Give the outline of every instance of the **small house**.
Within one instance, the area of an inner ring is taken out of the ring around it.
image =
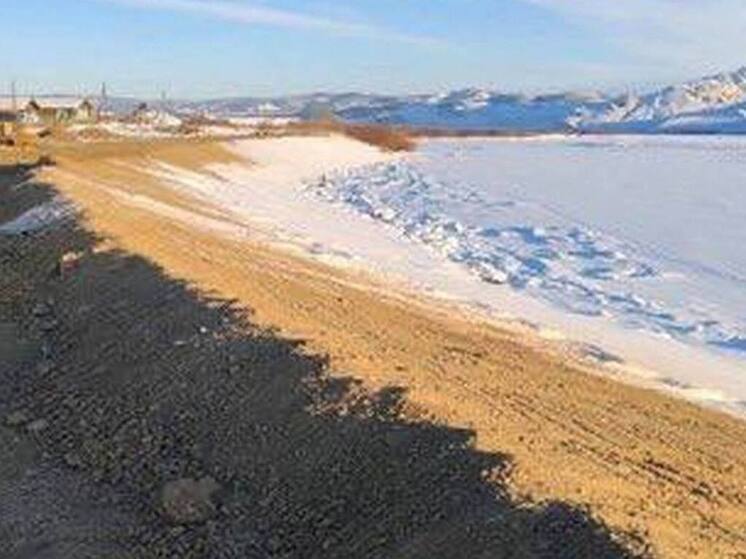
[[[95,105],[88,99],[86,99],[77,105],[77,112],[75,116],[78,122],[86,123],[90,123],[95,121],[97,115],[97,111]]]
[[[146,124],[151,122],[155,113],[149,107],[147,103],[141,102],[132,112],[129,116],[129,120],[135,123],[140,124]]]
[[[143,126],[148,126],[156,128],[163,128],[163,129],[180,127],[184,124],[183,120],[179,117],[166,111],[163,108],[157,109],[149,107],[145,102],[139,104],[135,110],[128,116],[128,121]]]
[[[94,122],[96,117],[96,109],[94,105],[90,100],[59,102],[53,101],[43,104],[35,99],[31,99],[23,110],[23,121],[32,124],[40,124],[46,126],[50,126],[70,124],[82,124]]]

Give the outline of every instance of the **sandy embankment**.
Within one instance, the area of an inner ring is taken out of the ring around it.
[[[188,174],[210,175],[204,164],[246,164],[247,195],[262,212],[258,185],[267,185],[261,196],[271,196],[272,183],[324,172],[328,165],[373,161],[377,155],[370,148],[339,139],[305,139],[294,145],[304,151],[290,151],[287,144],[255,143],[255,168],[235,152],[210,143],[154,146],[91,146],[62,148],[57,155],[58,167],[45,171],[44,177],[83,209],[92,230],[109,238],[111,246],[148,258],[172,277],[185,280],[201,291],[235,301],[250,310],[255,323],[277,329],[284,337],[306,340],[306,352],[328,355],[331,373],[360,379],[367,388],[399,387],[405,390],[408,416],[475,431],[477,449],[510,457],[509,489],[518,499],[533,502],[556,500],[585,507],[619,534],[634,534],[662,557],[738,557],[746,548],[746,425],[733,418],[655,393],[591,375],[538,350],[518,334],[475,323],[361,286],[360,277],[276,250],[245,236],[253,231],[233,215],[167,184],[169,168],[178,167]],[[313,165],[296,170],[303,157]],[[287,219],[301,207],[288,207]],[[203,183],[219,188],[220,180]]]

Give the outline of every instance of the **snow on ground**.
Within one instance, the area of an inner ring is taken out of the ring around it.
[[[719,353],[746,374],[746,252],[742,248],[746,242],[746,140],[717,138],[600,137],[592,138],[548,138],[523,141],[435,141],[427,145],[418,160],[381,163],[370,168],[342,171],[314,187],[320,198],[349,207],[399,230],[405,237],[419,241],[447,259],[462,265],[483,281],[506,285],[569,315],[587,319],[571,324],[564,318],[557,327],[577,331],[581,322],[639,332],[645,338],[672,341],[671,347],[685,345],[710,353]],[[610,343],[606,335],[582,333],[581,338],[627,358],[631,351],[621,343]],[[684,381],[678,368],[691,367],[683,361],[667,372],[669,383],[692,385],[704,380],[688,373]],[[737,375],[726,382],[738,390],[738,399],[746,400],[746,377]],[[661,358],[638,354],[637,362],[662,369]],[[547,317],[526,317],[547,324]]]
[[[457,301],[490,317],[525,320],[538,326],[544,335],[581,343],[588,354],[619,374],[636,374],[648,384],[727,409],[746,412],[746,250],[746,190],[742,185],[746,169],[746,140],[710,138],[611,137],[555,138],[524,140],[455,140],[428,142],[417,155],[403,159],[383,156],[371,147],[341,138],[291,138],[235,142],[232,149],[250,159],[255,165],[220,165],[211,177],[162,166],[157,170],[171,185],[201,196],[251,224],[273,232],[275,239],[301,247],[312,257],[359,268],[409,288]]]
[[[60,221],[72,216],[74,210],[72,206],[60,196],[56,196],[51,200],[42,204],[32,208],[11,221],[0,224],[0,235],[15,235],[33,232],[54,224]]]
[[[739,176],[746,168],[746,142],[720,143],[694,141],[616,139],[555,141],[471,143],[435,142],[425,151],[425,159],[416,163],[394,162],[337,174],[318,186],[317,193],[326,200],[348,203],[360,212],[396,226],[409,238],[416,238],[449,259],[463,264],[485,281],[505,284],[546,300],[570,313],[613,317],[630,326],[685,340],[689,338],[719,347],[737,347],[746,336],[746,260],[742,246],[746,239],[746,196]],[[723,150],[729,150],[734,160],[725,163]]]
[[[231,123],[238,126],[251,127],[255,128],[263,126],[283,126],[300,120],[295,117],[275,117],[249,116],[247,117],[230,117],[226,119]],[[220,118],[218,115],[216,118]]]

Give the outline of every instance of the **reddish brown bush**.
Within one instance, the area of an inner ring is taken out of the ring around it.
[[[288,133],[306,135],[324,133],[335,133],[342,134],[385,150],[394,152],[403,151],[411,151],[415,149],[416,143],[411,134],[404,128],[373,124],[352,124],[330,119],[299,122],[289,124],[287,128]]]
[[[403,129],[379,125],[345,125],[345,133],[349,136],[378,147],[388,151],[398,152],[399,151],[412,151],[416,147],[416,143],[409,133]]]

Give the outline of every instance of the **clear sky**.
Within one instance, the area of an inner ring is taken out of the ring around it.
[[[193,0],[0,0],[3,25],[0,34],[0,84],[5,90],[13,79],[22,93],[58,92],[85,93],[98,89],[104,80],[113,94],[155,96],[164,89],[172,97],[196,98],[244,95],[269,95],[315,91],[429,92],[468,86],[490,87],[510,91],[641,87],[746,65],[746,0]]]

